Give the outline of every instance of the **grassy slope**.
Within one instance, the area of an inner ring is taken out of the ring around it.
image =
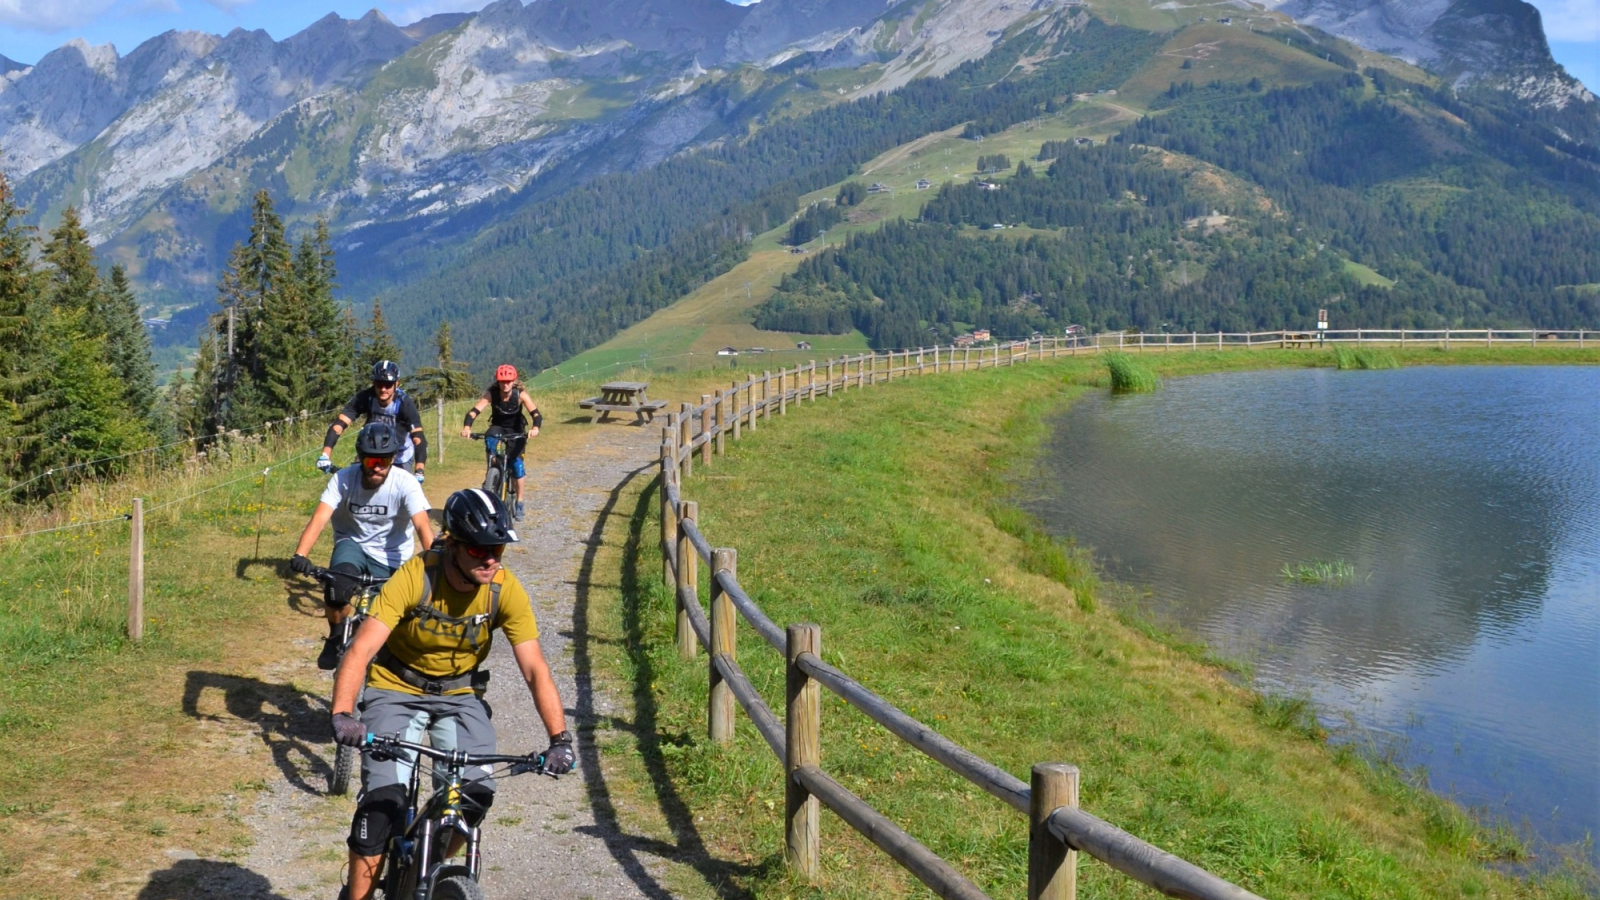
[[[1560,875],[1533,884],[1506,877],[1484,862],[1517,852],[1515,840],[1476,829],[1456,810],[1349,751],[1324,746],[1302,707],[1262,699],[1232,683],[1195,648],[1166,638],[1103,607],[1088,613],[1064,584],[1039,575],[1023,528],[1001,505],[1009,478],[1044,437],[1041,415],[1105,378],[1099,363],[1085,360],[904,382],[830,399],[763,427],[685,485],[711,542],[738,548],[741,581],[777,622],[819,622],[826,657],[913,714],[1020,776],[1035,761],[1066,760],[1081,766],[1086,809],[1270,897],[1580,896],[1583,890]],[[607,528],[603,570],[619,570],[618,585],[596,585],[590,621],[597,668],[631,704],[636,737],[608,749],[608,783],[628,829],[683,848],[671,884],[686,896],[871,897],[917,894],[908,877],[830,815],[824,819],[824,880],[814,889],[793,882],[781,869],[781,772],[742,715],[734,746],[720,751],[704,742],[705,658],[684,665],[673,652],[671,599],[659,584],[654,491],[643,487],[618,508],[634,515]],[[1020,817],[906,748],[825,694],[823,766],[998,897],[1023,896],[1026,834]],[[1144,357],[1166,376],[1239,368],[1331,364],[1324,351],[1260,351]],[[1406,351],[1407,362],[1600,361],[1600,352]],[[781,711],[782,671],[777,655],[744,629],[739,658],[755,684]],[[1145,896],[1126,880],[1086,861],[1079,875],[1087,896]]]

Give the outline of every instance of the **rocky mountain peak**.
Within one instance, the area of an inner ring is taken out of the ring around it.
[[[892,4],[874,0],[763,0],[749,7],[749,13],[727,42],[730,57],[745,59],[761,59],[796,42],[832,35],[837,39],[850,29],[866,27]]]

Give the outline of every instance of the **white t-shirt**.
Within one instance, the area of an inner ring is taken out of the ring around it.
[[[320,501],[333,508],[332,523],[336,540],[354,539],[367,556],[395,569],[414,554],[414,532],[411,519],[417,512],[427,512],[431,507],[415,477],[397,465],[392,468],[384,482],[374,490],[367,490],[362,483],[363,468],[358,464],[342,468],[331,477]]]

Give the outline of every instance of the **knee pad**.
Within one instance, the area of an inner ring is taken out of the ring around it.
[[[461,791],[463,796],[462,810],[464,817],[470,825],[475,826],[479,825],[493,804],[495,793],[494,789],[478,782],[467,782],[462,785]]]
[[[362,589],[358,579],[362,572],[350,563],[341,563],[329,569],[334,578],[326,593],[327,604],[336,609],[341,609],[349,605],[354,595]]]
[[[526,472],[523,457],[519,455],[512,462],[510,466],[512,477],[520,479],[526,477]]]
[[[407,791],[403,785],[394,784],[364,793],[359,800],[347,841],[350,850],[361,856],[378,856],[385,852],[392,828],[404,822],[404,803]]]

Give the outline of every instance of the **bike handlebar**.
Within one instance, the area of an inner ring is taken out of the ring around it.
[[[511,755],[497,754],[471,754],[456,750],[446,751],[403,740],[394,735],[376,735],[368,732],[363,743],[363,750],[384,752],[402,749],[410,750],[429,758],[444,762],[453,767],[462,767],[504,764],[513,765],[513,775],[523,771],[543,773],[544,754]]]
[[[324,567],[313,566],[306,574],[321,582],[330,583],[336,576],[353,580],[363,587],[370,587],[382,585],[388,580],[388,576],[381,577],[363,573],[335,573]]]
[[[504,433],[500,434],[478,433],[474,433],[469,436],[471,440],[479,441],[487,438],[491,438],[503,440],[513,440],[530,437],[529,433]]]

